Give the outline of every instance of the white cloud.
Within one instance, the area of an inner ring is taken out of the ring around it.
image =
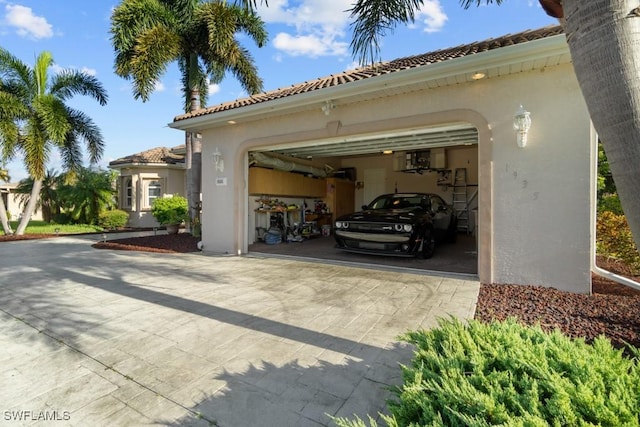
[[[85,67],[83,67],[79,70],[83,73],[95,77],[97,74],[97,70],[91,68]]]
[[[164,92],[165,90],[165,85],[159,80],[154,83],[154,92]]]
[[[294,56],[308,56],[312,57],[325,56],[343,56],[348,55],[348,42],[344,40],[348,24],[349,14],[345,11],[351,7],[351,0],[304,0],[300,1],[278,0],[271,0],[268,7],[261,7],[259,11],[260,15],[265,22],[272,24],[280,24],[292,28],[292,31],[280,31],[273,40],[274,47],[284,53]]]
[[[347,54],[347,43],[338,41],[330,36],[321,37],[313,34],[307,35],[297,35],[293,36],[287,33],[279,33],[274,39],[273,43],[276,48],[285,52],[292,56],[305,56],[314,57],[332,55],[342,56]]]
[[[19,5],[8,4],[5,7],[6,12],[5,19],[8,25],[16,28],[17,33],[21,36],[37,39],[49,38],[53,36],[53,30],[51,26],[44,17],[34,15],[31,8]]]
[[[421,22],[425,25],[423,31],[428,33],[437,32],[441,30],[445,24],[448,18],[442,7],[439,0],[425,0],[422,8],[416,15],[416,22]]]
[[[215,83],[210,83],[208,87],[208,95],[210,96],[220,92],[220,85]]]

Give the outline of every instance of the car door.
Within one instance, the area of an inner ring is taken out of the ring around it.
[[[431,205],[432,211],[434,215],[433,219],[434,227],[438,230],[447,230],[449,226],[450,220],[450,214],[446,204],[443,199],[436,195],[431,195]]]

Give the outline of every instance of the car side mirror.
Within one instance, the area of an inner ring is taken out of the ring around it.
[[[367,205],[362,205],[362,210],[368,210],[369,208],[369,206]]]

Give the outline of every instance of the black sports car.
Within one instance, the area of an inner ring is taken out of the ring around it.
[[[346,251],[364,253],[399,256],[421,256],[428,259],[434,254],[436,242],[446,240],[455,241],[457,233],[457,219],[455,210],[438,195],[429,193],[383,194],[364,207],[362,211],[339,217],[335,222],[335,233],[336,247]]]

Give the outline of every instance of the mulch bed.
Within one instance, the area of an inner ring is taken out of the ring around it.
[[[115,239],[97,243],[91,246],[98,249],[108,249],[162,253],[186,253],[199,251],[197,245],[200,238],[195,237],[188,233],[179,233],[179,234],[136,237],[123,239]]]

